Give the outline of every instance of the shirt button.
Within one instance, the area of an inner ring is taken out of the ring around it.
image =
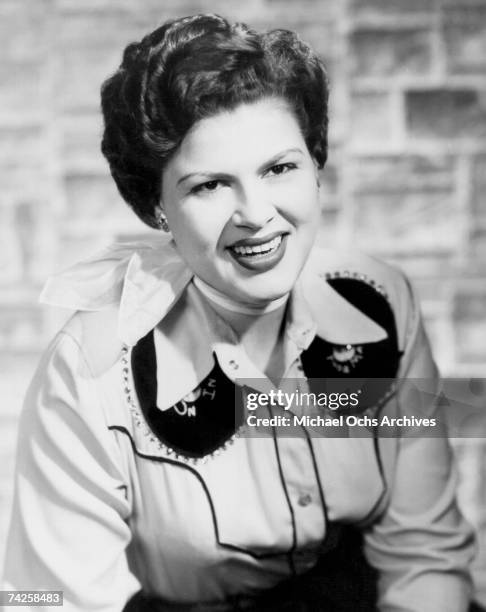
[[[309,505],[312,501],[312,496],[309,494],[301,494],[298,500],[298,504],[303,507],[305,507]]]
[[[233,369],[235,370],[239,368],[239,366],[234,359],[229,361],[229,366]]]

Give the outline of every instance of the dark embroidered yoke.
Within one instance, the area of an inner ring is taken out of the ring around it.
[[[339,414],[355,414],[376,411],[393,390],[394,380],[398,371],[401,355],[398,346],[398,338],[394,314],[386,297],[369,284],[354,278],[336,278],[326,281],[347,300],[385,330],[388,336],[382,341],[358,345],[335,345],[317,336],[309,347],[301,356],[305,375],[311,379],[310,385],[312,392],[360,392],[360,398],[358,407],[346,409],[340,409]]]
[[[215,451],[231,438],[243,422],[241,390],[224,374],[216,360],[213,369],[189,398],[185,398],[164,412],[156,406],[158,380],[156,375],[157,367],[153,330],[137,343],[132,352],[132,368],[136,392],[144,415],[151,429],[161,442],[168,445],[177,453],[193,458],[201,458]]]
[[[219,365],[215,356],[215,365],[210,373],[193,392],[165,411],[159,410],[156,404],[157,392],[157,366],[153,330],[137,343],[132,352],[132,368],[136,392],[144,415],[151,429],[160,441],[181,455],[192,458],[201,458],[215,451],[229,441],[244,421],[242,390],[227,377]],[[387,298],[369,284],[354,278],[336,278],[328,281],[341,295],[384,329],[388,336],[382,341],[360,345],[334,345],[317,336],[301,356],[304,373],[310,380],[311,392],[352,392],[359,389],[360,395],[359,406],[351,408],[341,408],[337,414],[355,414],[376,410],[389,395],[397,372],[401,355],[398,349],[398,340],[394,316]]]

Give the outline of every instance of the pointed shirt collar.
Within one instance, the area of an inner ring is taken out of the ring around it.
[[[119,305],[118,324],[118,338],[131,347],[166,317],[192,279],[193,274],[177,251],[172,240],[157,237],[138,242],[114,244],[94,257],[77,264],[69,269],[49,278],[40,296],[41,302],[74,310],[96,311]],[[306,336],[312,338],[314,333],[334,344],[359,344],[378,341],[386,338],[386,331],[341,296],[324,278],[326,270],[326,254],[317,249],[309,259],[292,295],[289,312],[287,332],[301,348],[306,348]]]

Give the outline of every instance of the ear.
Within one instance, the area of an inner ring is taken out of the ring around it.
[[[155,206],[154,211],[154,215],[156,219],[157,224],[159,228],[160,229],[166,232],[170,231],[164,211],[162,207],[160,206]]]

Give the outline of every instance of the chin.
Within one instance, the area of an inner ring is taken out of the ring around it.
[[[252,283],[252,286],[241,286],[235,287],[233,294],[235,298],[249,303],[262,302],[268,302],[282,297],[290,292],[295,285],[296,279],[292,282],[290,282],[287,276],[287,279],[273,282],[268,279],[252,279],[258,282]]]

